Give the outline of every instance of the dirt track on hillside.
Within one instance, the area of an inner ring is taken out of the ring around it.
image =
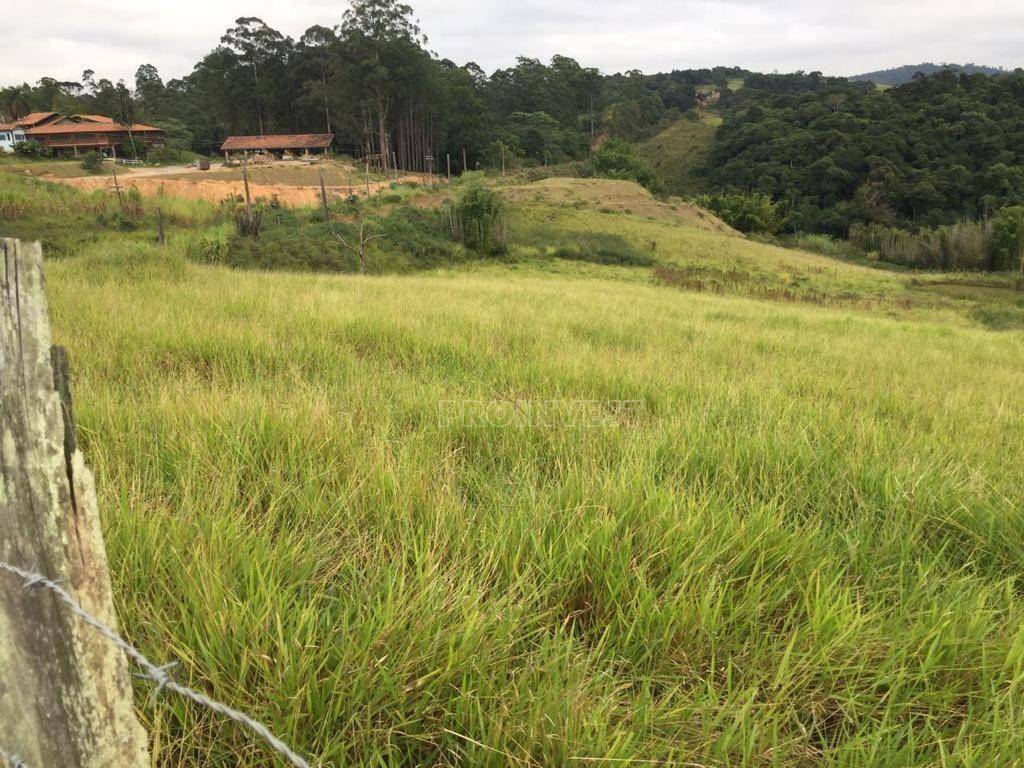
[[[125,176],[119,179],[124,188],[136,187],[143,196],[154,196],[159,194],[218,202],[230,197],[244,195],[243,181],[202,178],[180,178],[151,175],[140,178]],[[260,183],[250,180],[250,193],[253,198],[277,199],[281,204],[292,207],[318,204],[320,200],[320,189],[318,185],[291,185],[271,183]],[[52,179],[85,190],[105,190],[113,187],[110,177],[84,177],[78,178]],[[325,186],[329,200],[341,199],[351,194],[367,196],[367,184],[350,186]],[[370,195],[375,194],[382,189],[386,189],[392,181],[369,182]],[[420,177],[412,176],[398,181],[412,180],[421,181]]]

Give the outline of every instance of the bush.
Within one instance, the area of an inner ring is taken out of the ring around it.
[[[653,169],[647,162],[635,154],[633,145],[621,139],[609,139],[594,153],[591,164],[594,175],[604,178],[634,181],[653,192],[658,192],[660,184]]]
[[[733,192],[701,195],[694,199],[697,204],[711,211],[732,227],[744,233],[776,233],[782,229],[783,219],[776,204],[767,194]]]
[[[378,248],[413,258],[412,267],[429,267],[454,260],[461,249],[452,239],[443,219],[436,210],[424,210],[405,206],[394,209],[381,223],[379,228],[386,233],[386,238],[379,242]]]
[[[146,156],[147,163],[159,165],[180,164],[188,162],[194,157],[193,153],[182,149],[169,146],[159,146],[150,148]]]
[[[491,254],[500,254],[506,251],[506,214],[504,202],[497,193],[479,183],[471,183],[455,202],[448,204],[447,209],[452,237],[458,242],[468,248]]]
[[[31,159],[38,159],[51,156],[52,152],[42,144],[32,139],[27,141],[19,142],[14,144],[14,151],[18,156]]]
[[[103,163],[103,157],[98,151],[91,151],[85,155],[81,163],[82,169],[93,174],[98,173],[101,171]]]
[[[992,220],[992,239],[990,269],[997,271],[1024,270],[1024,205],[1019,205],[1002,208]]]
[[[144,207],[142,195],[137,188],[133,186],[124,191],[122,195],[121,211],[123,215],[137,222],[143,218],[144,214]]]
[[[241,237],[245,237],[253,239],[258,239],[262,230],[262,206],[257,205],[253,206],[238,205],[234,212],[234,217],[237,234]]]

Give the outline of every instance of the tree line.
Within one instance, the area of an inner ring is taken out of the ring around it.
[[[725,82],[746,73],[736,68],[680,71],[647,76],[638,71],[605,75],[566,56],[554,56],[549,63],[521,56],[513,66],[487,74],[473,62],[459,64],[432,53],[409,5],[393,0],[356,0],[334,26],[312,26],[295,40],[256,17],[240,17],[186,77],[165,80],[151,63],[139,66],[132,84],[97,77],[90,69],[76,83],[43,78],[34,87],[27,84],[0,89],[0,111],[14,117],[33,110],[104,113],[123,121],[146,120],[166,130],[170,144],[205,152],[215,151],[226,136],[278,133],[333,133],[339,150],[374,155],[383,166],[423,171],[428,156],[450,154],[456,168],[500,165],[501,161],[529,164],[550,164],[587,157],[596,135],[635,140],[696,105],[696,85]]]

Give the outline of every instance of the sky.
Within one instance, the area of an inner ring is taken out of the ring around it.
[[[405,0],[412,3],[433,51],[460,64],[473,60],[489,72],[513,64],[517,54],[548,60],[556,52],[608,73],[637,68],[647,72],[729,65],[765,72],[815,71],[842,76],[924,61],[986,64],[1010,68],[1024,67],[1024,0],[673,0],[549,0]],[[0,85],[36,81],[43,76],[78,81],[83,69],[92,68],[98,76],[132,81],[136,67],[146,62],[156,66],[165,80],[185,76],[238,16],[257,16],[283,33],[297,38],[310,25],[335,26],[348,3],[337,0],[172,0],[148,3],[137,0],[34,0],[20,12],[4,14],[4,56],[0,58]]]

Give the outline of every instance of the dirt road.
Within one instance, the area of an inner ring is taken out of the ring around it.
[[[188,165],[158,168],[141,168],[118,178],[124,187],[136,187],[144,197],[160,194],[219,202],[227,198],[245,194],[240,171],[237,178],[223,178],[224,171],[201,171]],[[310,168],[307,174],[310,178],[308,184],[286,184],[259,180],[261,175],[259,168],[251,172],[249,185],[252,198],[277,199],[282,205],[293,206],[314,205],[320,203],[320,189],[316,171]],[[362,197],[385,189],[396,180],[360,181],[354,179],[352,184],[325,184],[329,200],[343,199],[351,193]],[[107,176],[89,177],[52,179],[84,190],[109,189],[112,180]],[[419,175],[399,177],[398,182],[423,181]]]

